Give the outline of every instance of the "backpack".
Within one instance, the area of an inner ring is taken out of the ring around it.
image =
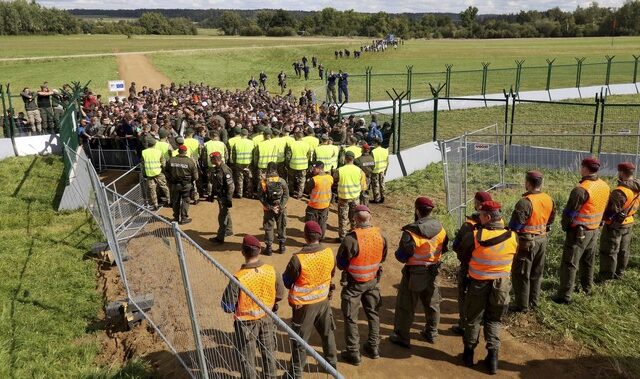
[[[267,177],[263,185],[266,195],[266,199],[269,204],[273,204],[280,203],[284,191],[279,177],[275,176],[276,177]]]

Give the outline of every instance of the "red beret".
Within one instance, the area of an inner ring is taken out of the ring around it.
[[[481,204],[480,209],[482,211],[497,211],[501,209],[501,204],[495,201],[486,201]]]
[[[630,162],[623,162],[617,165],[618,172],[619,171],[635,171],[636,168],[634,164]]]
[[[317,222],[313,221],[307,221],[304,226],[304,232],[305,234],[312,233],[322,234],[322,230],[320,226]]]
[[[179,145],[178,150],[183,151],[187,151],[188,148],[184,145]]]
[[[370,147],[367,143],[363,143],[362,148],[365,150],[369,150],[370,148]]]
[[[481,203],[492,200],[491,194],[487,192],[481,191],[475,193],[474,199],[480,202]]]
[[[371,213],[369,208],[365,205],[359,205],[355,207],[355,212],[366,212]]]
[[[260,243],[258,239],[252,235],[246,234],[243,239],[242,245],[248,247],[254,247],[259,248],[261,247]]]
[[[434,204],[432,200],[430,198],[426,197],[418,197],[415,201],[415,207],[418,208],[434,208]]]
[[[217,152],[212,152],[210,155],[210,157],[221,157],[221,153],[216,151]]]
[[[526,177],[534,179],[542,179],[543,177],[543,176],[542,172],[535,170],[531,171],[529,171],[526,173]]]
[[[600,164],[599,160],[593,157],[587,157],[582,160],[581,165],[585,167],[589,168],[593,170],[598,170],[600,166]]]

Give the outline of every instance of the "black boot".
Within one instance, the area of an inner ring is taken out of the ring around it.
[[[278,252],[280,254],[284,254],[286,251],[285,243],[286,242],[282,241],[279,243],[279,247]]]
[[[266,256],[271,256],[272,254],[272,248],[271,244],[267,244],[263,253]]]
[[[470,367],[474,366],[474,350],[470,348],[465,348],[463,352],[463,361],[465,365],[465,366]]]
[[[498,350],[496,349],[490,349],[485,359],[485,366],[486,366],[489,373],[493,375],[497,373],[498,369]]]

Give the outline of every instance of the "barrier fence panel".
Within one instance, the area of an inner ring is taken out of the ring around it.
[[[527,91],[538,91],[546,89],[546,83],[548,72],[548,66],[523,66],[522,68],[518,92]]]
[[[508,90],[512,88],[515,92],[516,76],[516,68],[507,68],[505,69],[490,69],[487,71],[486,90],[485,94],[497,94],[502,93],[503,90]]]
[[[442,154],[447,210],[454,218],[455,226],[460,226],[464,220],[462,219],[466,212],[466,202],[463,185],[464,181],[465,152],[466,148],[463,135],[452,139],[446,140],[440,142],[440,149]]]
[[[433,84],[434,86],[438,84],[446,84],[446,72],[442,71],[440,72],[412,72],[412,89],[411,98],[416,100],[421,99],[430,98],[432,95],[429,88],[429,84]]]
[[[582,65],[581,76],[581,87],[592,86],[605,85],[606,63],[598,62],[593,62],[593,63],[585,61]]]
[[[428,142],[433,141],[434,117],[437,113],[433,112],[434,99],[426,99],[428,100],[407,101],[403,101],[399,109],[401,113],[400,118],[400,123],[398,139],[399,139],[399,145],[401,150],[410,148]]]
[[[634,68],[635,62],[632,60],[628,61],[619,61],[613,61],[611,67],[609,84],[615,84],[632,83],[634,78],[633,77]]]

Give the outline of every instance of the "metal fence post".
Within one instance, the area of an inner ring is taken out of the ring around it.
[[[438,88],[434,88],[431,84],[429,84],[430,90],[432,94],[434,103],[433,114],[433,132],[432,141],[437,141],[438,116],[438,112],[439,94],[446,85],[446,83],[443,85],[439,85]]]
[[[604,129],[605,103],[606,105],[606,94],[603,96],[602,92],[600,95],[601,112],[600,110],[600,129],[598,147],[598,152],[597,150],[598,156],[599,156],[601,152],[603,135]]]
[[[607,94],[610,94],[611,92],[609,87],[610,83],[610,79],[611,69],[612,62],[616,55],[612,56],[606,55],[605,57],[607,61],[606,71],[605,80],[605,85],[607,88]]]
[[[519,97],[519,91],[521,82],[522,74],[523,62],[524,64],[525,60],[516,60],[515,62],[517,66],[516,69],[515,90],[516,95]]]
[[[408,65],[406,66],[407,72],[407,78],[406,87],[406,91],[408,95],[407,100],[411,100],[412,80],[412,71],[413,67],[412,65]]]
[[[483,66],[482,73],[482,77],[481,94],[485,100],[485,107],[487,107],[486,96],[486,91],[488,75],[488,68],[490,64],[489,62],[481,62],[482,66]]]
[[[392,120],[392,127],[393,133],[392,144],[393,142],[392,148],[392,152],[396,154],[398,154],[400,150],[399,144],[398,141],[398,129],[396,119],[396,106],[397,102],[395,98],[393,99],[392,100],[393,107]]]
[[[552,101],[550,93],[551,80],[552,70],[553,63],[555,62],[555,58],[552,60],[546,59],[546,61],[548,65],[547,77],[546,84],[546,90],[548,94],[550,102],[551,101]]]
[[[367,101],[369,104],[372,100],[371,96],[372,80],[373,75],[372,74],[372,68],[370,65],[368,68],[368,78],[366,92],[367,92],[366,97],[367,97]]]
[[[451,64],[445,64],[446,69],[445,82],[445,97],[448,99],[450,97],[451,87],[451,74],[453,65]],[[448,100],[448,107],[450,111],[451,109],[450,102]]]
[[[576,56],[575,59],[577,64],[576,67],[576,82],[575,86],[578,90],[578,92],[581,99],[581,96],[582,98],[580,89],[581,85],[581,80],[582,66],[585,59],[585,57],[577,58]]]
[[[199,326],[197,319],[188,273],[187,265],[186,265],[183,247],[177,223],[173,221],[172,225],[176,243],[176,247],[180,269],[183,281],[189,313],[191,321],[194,338],[195,346],[197,353],[198,360],[203,378],[207,379],[209,378],[208,369],[204,353]]]
[[[598,117],[600,105],[600,98],[598,94],[599,93],[596,93],[595,98],[595,107],[594,118],[593,122],[592,135],[590,147],[590,153],[593,154],[594,152],[595,138],[595,134],[597,129],[598,121]]]

